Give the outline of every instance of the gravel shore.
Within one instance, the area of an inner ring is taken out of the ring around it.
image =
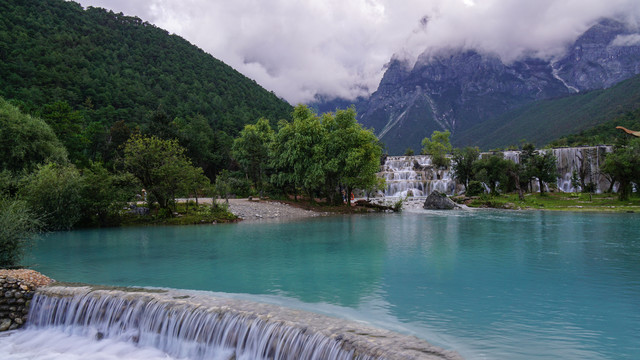
[[[0,276],[3,277],[11,278],[27,282],[37,287],[49,285],[53,280],[42,274],[33,270],[27,269],[18,269],[12,270],[4,269],[0,269]]]
[[[326,212],[317,212],[300,208],[276,201],[264,200],[229,199],[229,211],[239,217],[245,222],[251,222],[271,220],[287,220],[307,218],[312,217],[326,216],[330,214]],[[198,202],[211,204],[213,198],[200,198]],[[180,199],[182,202],[184,199]]]

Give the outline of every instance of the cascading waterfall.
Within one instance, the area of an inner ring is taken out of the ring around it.
[[[397,196],[401,197],[410,196],[427,196],[434,190],[451,195],[455,194],[459,189],[449,170],[438,169],[433,167],[430,155],[421,155],[417,156],[391,156],[387,158],[379,174],[385,179],[387,186],[384,192],[384,196]]]
[[[558,160],[557,167],[559,176],[557,182],[558,189],[565,192],[573,192],[580,191],[583,186],[588,186],[592,183],[596,192],[600,193],[607,190],[611,184],[609,179],[600,172],[600,167],[604,160],[606,154],[612,151],[612,146],[598,146],[594,147],[562,148],[551,149]],[[574,170],[581,180],[581,184],[579,188],[574,188],[571,180]]]
[[[383,359],[457,359],[459,355],[435,347],[419,339],[379,329],[364,328],[357,323],[275,306],[234,299],[219,298],[191,293],[164,290],[96,289],[86,286],[74,287],[55,286],[40,289],[33,298],[26,331],[37,329],[55,329],[71,336],[92,337],[97,341],[110,340],[158,349],[174,358],[187,359],[321,359],[333,360],[352,359],[364,360]]]
[[[428,196],[434,189],[449,195],[455,195],[464,191],[464,187],[456,182],[450,170],[437,169],[432,166],[430,155],[420,155],[418,156],[389,156],[381,167],[379,175],[385,179],[387,186],[383,193],[384,196],[404,197],[409,196]],[[612,146],[595,146],[591,147],[558,148],[551,150],[557,158],[557,169],[559,176],[557,180],[557,189],[564,192],[573,192],[580,191],[585,186],[592,185],[596,193],[600,193],[607,190],[611,185],[609,179],[600,172],[600,167],[607,153],[612,151]],[[503,151],[504,157],[517,163],[520,161],[520,151]],[[572,183],[572,178],[574,170],[581,180],[581,187],[575,188]],[[533,191],[539,191],[537,182],[532,182]],[[491,153],[482,153],[482,157]]]

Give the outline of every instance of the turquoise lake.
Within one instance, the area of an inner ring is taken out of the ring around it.
[[[38,240],[25,262],[58,281],[127,286],[164,287],[210,291],[220,295],[263,301],[356,320],[420,337],[434,344],[457,351],[466,359],[640,359],[640,214],[582,214],[578,213],[474,211],[442,212],[415,211],[400,214],[336,216],[299,221],[168,227],[147,227],[87,230],[53,233]]]

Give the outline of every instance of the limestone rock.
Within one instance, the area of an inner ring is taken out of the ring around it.
[[[424,209],[441,210],[450,210],[455,209],[460,207],[457,204],[447,197],[447,195],[439,192],[435,189],[427,198],[424,203],[423,207]]]
[[[4,319],[0,321],[0,332],[2,332],[8,330],[12,323],[13,322],[9,319]]]

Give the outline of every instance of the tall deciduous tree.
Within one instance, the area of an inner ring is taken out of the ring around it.
[[[324,136],[320,120],[312,110],[303,105],[299,105],[294,109],[292,122],[283,121],[279,122],[279,129],[272,147],[272,163],[274,170],[271,180],[275,185],[284,188],[288,187],[301,188],[312,200],[314,193],[323,185],[324,175],[323,165],[312,160],[319,157],[314,154],[319,151]]]
[[[640,184],[640,139],[633,139],[626,145],[616,147],[612,153],[608,154],[602,167],[602,171],[610,176],[613,180],[619,182],[618,193],[619,200],[628,200],[632,192],[632,182],[639,186]]]
[[[557,179],[557,159],[552,151],[547,151],[543,153],[536,153],[533,157],[530,163],[530,173],[532,176],[537,178],[539,183],[540,193],[544,193],[544,184],[546,183],[555,182]]]
[[[509,160],[504,159],[504,155],[501,153],[497,153],[481,159],[475,163],[475,171],[477,175],[477,179],[485,183],[489,188],[491,194],[497,194],[498,185],[507,183],[509,179],[507,174],[507,170],[509,166]]]
[[[152,195],[162,209],[168,209],[173,202],[178,191],[185,188],[190,188],[189,184],[201,181],[203,176],[201,168],[194,168],[185,154],[185,149],[178,144],[177,140],[165,140],[154,137],[143,137],[136,134],[126,143],[124,151],[124,162],[126,169],[134,175],[141,183],[148,193]]]
[[[262,196],[268,168],[270,161],[270,150],[276,134],[269,124],[267,119],[261,118],[254,124],[247,124],[233,143],[232,154],[234,158],[242,168],[245,173],[251,180],[256,188]]]
[[[452,151],[452,147],[449,138],[451,133],[447,130],[443,132],[437,131],[432,132],[431,138],[424,138],[422,141],[422,154],[426,154],[431,155],[433,165],[441,168],[448,167],[450,162],[446,155]]]
[[[362,128],[357,122],[355,109],[352,107],[345,110],[338,110],[333,114],[326,114],[321,118],[325,136],[320,152],[316,154],[322,157],[317,161],[324,161],[325,177],[325,191],[330,199],[338,198],[336,190],[339,186],[345,187],[348,195],[356,188],[363,189],[369,189],[380,185],[375,177],[379,169],[382,150],[373,132]],[[350,203],[350,196],[347,196],[347,202]]]
[[[453,173],[457,181],[463,183],[467,189],[470,181],[474,179],[475,173],[474,165],[479,160],[480,150],[476,147],[466,147],[462,149],[454,149],[452,157],[452,165],[451,165]]]
[[[344,187],[349,192],[355,188],[370,189],[380,185],[375,175],[379,170],[379,163],[382,152],[380,144],[371,131],[362,128],[356,121],[356,114],[353,108],[325,114],[320,118],[310,109],[302,104],[295,108],[292,122],[281,122],[272,147],[274,173],[271,179],[276,186],[286,186],[301,187],[312,199],[316,193],[322,193],[332,202],[336,201],[339,188]]]

